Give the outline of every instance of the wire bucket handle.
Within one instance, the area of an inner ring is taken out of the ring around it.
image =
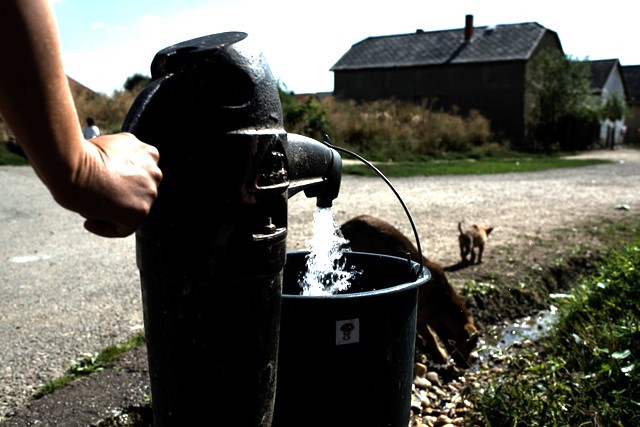
[[[323,139],[322,143],[337,151],[346,153],[358,159],[368,166],[378,174],[390,188],[396,196],[401,204],[408,218],[414,233],[418,255],[420,267],[418,271],[420,275],[424,267],[421,247],[417,229],[408,208],[399,193],[381,171],[370,162],[365,159],[361,156],[347,149],[333,145],[328,135],[325,135]]]

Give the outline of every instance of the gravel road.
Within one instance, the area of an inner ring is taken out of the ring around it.
[[[9,416],[45,382],[62,374],[70,362],[87,352],[92,352],[124,340],[142,327],[142,317],[138,273],[135,263],[135,238],[103,239],[83,231],[81,218],[58,207],[29,167],[0,167],[0,389],[0,419]],[[475,176],[395,178],[391,181],[405,201],[417,226],[423,253],[444,265],[458,262],[457,222],[485,224],[497,227],[491,236],[491,245],[512,244],[523,241],[523,236],[542,235],[555,228],[574,223],[595,215],[622,215],[625,211],[615,208],[627,204],[632,212],[640,208],[640,150],[622,150],[584,153],[580,155],[611,159],[613,163],[583,168],[554,170],[544,172]],[[332,208],[339,223],[359,214],[368,213],[387,219],[411,237],[411,226],[400,204],[382,179],[344,176],[339,197]],[[288,244],[290,250],[307,248],[315,202],[300,194],[290,199],[289,233]],[[489,263],[491,254],[488,249],[484,260]]]
[[[632,210],[640,210],[640,151],[627,149],[612,151],[593,151],[575,156],[579,158],[599,158],[611,160],[610,164],[579,168],[557,169],[542,172],[399,178],[389,179],[404,200],[416,225],[423,253],[433,260],[445,265],[456,264],[459,260],[457,223],[462,220],[467,226],[475,224],[496,227],[490,236],[491,246],[514,243],[525,235],[541,235],[555,228],[580,221],[594,215],[617,215],[616,206],[629,205]],[[381,217],[392,223],[413,240],[411,225],[398,200],[382,179],[348,176],[343,178],[339,198],[334,202],[333,211],[338,223],[342,223],[356,215],[366,213]],[[313,201],[297,196],[290,200],[290,232],[287,243],[291,249],[305,248],[310,235],[308,224],[312,219],[314,208]]]

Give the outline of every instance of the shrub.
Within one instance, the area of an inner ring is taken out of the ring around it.
[[[410,159],[420,156],[440,156],[452,153],[469,154],[473,148],[488,143],[491,137],[489,122],[476,111],[470,112],[466,117],[441,111],[433,111],[426,104],[420,105],[408,102],[389,100],[383,100],[360,104],[350,101],[340,101],[330,96],[321,101],[328,111],[328,130],[334,142],[344,145],[362,153],[375,160],[384,160],[393,159],[397,160]]]
[[[473,156],[496,155],[504,150],[504,146],[492,141],[489,121],[477,111],[471,111],[466,116],[434,110],[426,103],[420,104],[390,100],[383,100],[360,104],[350,101],[337,100],[331,96],[320,99],[313,94],[301,99],[279,85],[279,90],[283,111],[284,126],[287,132],[302,134],[320,140],[328,134],[334,143],[351,149],[373,160],[414,160],[422,155],[435,157],[455,155]],[[103,134],[119,132],[123,121],[135,98],[150,80],[143,75],[134,75],[125,82],[126,90],[114,91],[111,96],[92,92],[82,87],[71,87],[81,125],[89,117],[93,118]]]
[[[285,128],[288,132],[302,134],[317,139],[322,139],[327,130],[327,111],[319,102],[317,96],[313,95],[309,95],[303,101],[297,100],[294,94],[279,86],[278,88],[283,111],[283,119]]]
[[[119,132],[125,116],[138,93],[142,90],[143,86],[138,84],[132,91],[125,90],[121,91],[115,91],[110,97],[103,94],[91,92],[81,88],[72,88],[72,93],[81,125],[84,126],[87,117],[92,117],[100,129],[102,134],[106,134]]]

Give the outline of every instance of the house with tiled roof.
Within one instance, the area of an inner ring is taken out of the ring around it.
[[[623,75],[622,67],[618,59],[606,59],[589,61],[591,76],[591,92],[600,99],[603,104],[612,96],[617,95],[624,101],[626,97],[625,81]],[[606,119],[601,121],[598,139],[601,144],[608,147],[612,147],[623,142],[625,134],[624,125],[624,119],[613,121]]]
[[[334,73],[334,97],[364,101],[389,98],[402,100],[427,101],[435,108],[451,109],[455,107],[464,113],[476,109],[491,121],[492,130],[497,136],[509,139],[517,145],[524,141],[528,110],[525,100],[527,64],[535,54],[545,48],[556,49],[563,52],[558,34],[535,22],[477,27],[473,27],[473,15],[467,15],[464,28],[429,32],[421,30],[407,34],[370,37],[355,44],[343,55],[331,69]]]
[[[628,142],[640,142],[640,65],[634,65],[630,66],[622,66],[622,70],[627,90],[627,106],[628,110],[625,119],[626,130],[625,139]]]

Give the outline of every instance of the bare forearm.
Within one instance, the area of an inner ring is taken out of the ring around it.
[[[87,141],[83,138],[76,111],[62,64],[57,31],[49,0],[0,0],[0,48],[4,61],[0,69],[0,112],[18,139],[37,173],[60,205],[85,217],[85,228],[96,234],[109,237],[122,237],[133,233],[149,211],[156,196],[162,174],[157,165],[160,153],[154,148],[140,141],[133,135],[125,133],[101,136]]]
[[[5,60],[0,70],[0,112],[18,139],[37,173],[54,194],[73,179],[72,174],[81,156],[83,140],[76,112],[62,65],[56,26],[48,0],[1,0],[0,5],[0,44]]]

